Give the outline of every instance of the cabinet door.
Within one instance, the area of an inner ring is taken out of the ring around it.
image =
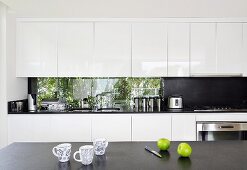
[[[190,30],[190,25],[186,23],[170,23],[172,24],[168,24],[168,76],[172,77],[189,76],[189,43],[190,36],[189,38]]]
[[[230,121],[235,122],[233,121],[238,122],[245,122],[247,121],[247,117],[246,113],[226,113],[228,114],[220,113],[207,113],[209,114],[204,113],[206,114],[196,115],[196,121]]]
[[[73,22],[68,22],[66,23],[59,23],[58,46],[58,76],[63,77],[88,77],[92,76],[91,72],[90,67],[93,63],[92,64],[93,50],[93,37],[94,39],[93,30],[93,23]]]
[[[243,72],[244,76],[247,76],[247,25],[245,22],[243,25],[243,70],[244,68]]]
[[[17,77],[57,77],[57,24],[50,22],[19,22],[17,25],[17,44],[16,73]]]
[[[124,77],[131,76],[131,25],[127,23],[95,23],[95,49],[93,69],[93,75],[99,77]]]
[[[171,116],[169,115],[154,115],[156,114],[149,115],[145,115],[141,114],[143,115],[133,115],[132,118],[132,141],[156,141],[160,138],[164,138],[171,139]]]
[[[242,24],[238,23],[221,23],[217,24],[217,61],[218,73],[228,74],[237,73],[243,73],[243,63],[242,54],[241,49],[242,51],[242,38],[243,40],[242,33]]]
[[[132,24],[132,76],[139,77],[162,77],[167,76],[167,26],[166,24],[156,23],[138,23],[136,24]]]
[[[91,117],[88,115],[64,115],[58,114],[60,115],[52,115],[51,118],[51,140],[54,142],[90,142],[91,140]]]
[[[92,119],[92,139],[103,137],[110,141],[131,141],[131,116],[129,115],[120,115],[107,114],[103,115],[94,115]]]
[[[196,141],[196,120],[195,115],[172,115],[172,140],[175,141]]]
[[[192,75],[209,74],[217,73],[217,69],[216,48],[216,24],[214,23],[194,23],[192,24],[191,25],[191,48],[190,46],[191,52],[191,61],[190,59],[191,73]]]
[[[19,142],[49,142],[51,137],[50,130],[50,116],[46,115],[11,115],[9,116],[8,117],[8,143]]]

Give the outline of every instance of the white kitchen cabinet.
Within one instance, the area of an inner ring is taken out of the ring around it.
[[[51,141],[50,134],[50,116],[46,115],[11,115],[9,116],[8,117],[8,143],[19,142],[47,142]]]
[[[134,23],[136,24],[132,24],[132,76],[135,77],[163,77],[167,76],[167,24],[161,23]]]
[[[80,114],[74,115],[76,114],[70,115],[72,114],[59,114],[55,115],[51,115],[50,136],[50,140],[54,142],[90,142],[91,140],[91,117],[90,115]]]
[[[236,121],[238,122],[245,121],[243,122],[247,121],[247,114],[245,113],[226,113],[228,114],[220,113],[212,113],[206,114],[206,113],[204,114],[196,115],[196,121]]]
[[[171,23],[169,24],[168,25],[168,76],[171,77],[184,77],[189,76],[190,72],[189,65],[190,49],[190,24],[186,23]]]
[[[132,118],[132,141],[156,141],[160,138],[164,138],[171,139],[171,115],[159,114],[140,114],[136,115],[133,115]]]
[[[175,141],[196,141],[196,116],[194,115],[184,114],[186,115],[172,115],[172,140]]]
[[[217,68],[216,47],[216,24],[214,23],[192,23],[191,26],[191,37],[190,50],[191,48],[190,67],[191,67],[190,72],[191,75],[195,75],[212,74],[217,73]]]
[[[36,115],[34,114],[26,115],[20,114],[22,115],[8,115],[8,143],[19,142],[91,142],[91,115],[67,115],[63,114],[45,115]]]
[[[99,115],[94,115],[92,118],[92,140],[96,138],[105,138],[110,141],[131,141],[131,115],[107,114],[100,115],[98,114]]]
[[[17,22],[17,38],[16,69],[16,77],[57,77],[57,24],[54,22]]]
[[[244,66],[243,67],[244,70],[243,71],[244,76],[247,76],[247,66],[246,68],[247,64],[247,25],[245,22],[243,25],[243,58],[242,58],[244,62],[243,63]]]
[[[58,24],[58,77],[92,77],[92,73],[91,67],[93,63],[92,59],[93,57],[94,36],[93,27],[93,23],[87,22],[63,22]]]
[[[243,73],[244,67],[246,67],[246,65],[244,62],[242,54],[243,36],[243,29],[242,31],[243,25],[240,23],[218,23],[217,26],[217,45],[216,43],[217,49],[217,72],[223,74],[236,74]]]
[[[93,71],[93,75],[99,77],[126,77],[131,76],[131,24],[125,23],[107,23],[103,22],[101,23],[95,22],[95,46],[94,50]]]

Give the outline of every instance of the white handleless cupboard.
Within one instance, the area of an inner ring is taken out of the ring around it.
[[[63,22],[58,24],[58,77],[92,77],[92,72],[91,68],[93,59],[93,48],[94,40],[93,23],[87,22]]]
[[[8,116],[8,143],[19,142],[47,142],[51,141],[50,130],[51,125],[49,116],[43,115],[12,115]]]
[[[185,115],[172,115],[172,140],[175,141],[195,141],[196,139],[196,117],[195,115],[191,115],[187,114]]]
[[[138,115],[138,114],[132,116],[132,141],[156,141],[160,138],[166,138],[170,140],[171,140],[171,115],[159,114],[142,114]]]
[[[167,24],[161,23],[134,23],[136,24],[132,24],[132,76],[135,77],[163,77],[167,76]]]
[[[212,74],[217,73],[217,68],[216,47],[216,24],[214,23],[192,23],[191,26],[191,40],[190,47],[191,51],[190,64],[191,69],[190,72],[191,75]]]
[[[217,49],[217,72],[223,74],[236,74],[243,73],[244,67],[246,67],[246,64],[245,64],[247,60],[243,60],[242,50],[243,44],[243,24],[239,23],[218,23],[217,26],[217,37],[216,35],[217,41],[217,45],[216,43]]]
[[[17,54],[16,61],[16,77],[53,77],[57,76],[57,24],[53,22],[17,22],[17,51],[16,56]]]
[[[102,138],[102,137],[107,139],[110,141],[131,141],[131,115],[127,115],[109,114],[103,114],[101,115],[94,115],[92,118],[92,140],[96,138]]]
[[[127,23],[101,23],[95,22],[95,45],[94,49],[93,68],[93,75],[99,77],[126,77],[131,76],[131,24]]]
[[[190,24],[188,23],[171,23],[169,24],[168,25],[168,76],[171,77],[184,77],[189,76],[190,72],[189,65],[190,49],[189,51],[190,45]]]
[[[79,142],[83,141],[86,142],[90,142],[91,140],[91,116],[87,115],[79,114],[72,115],[68,114],[61,114],[59,115],[51,115],[50,118],[50,128],[48,133],[50,133],[50,138],[48,139],[54,142]]]
[[[73,115],[69,114],[65,115],[61,114],[47,115],[46,114],[42,115],[38,115],[32,114],[28,115],[24,115],[9,115],[8,120],[8,143],[17,142],[83,142],[81,141],[87,142],[91,141],[91,117],[88,115]]]

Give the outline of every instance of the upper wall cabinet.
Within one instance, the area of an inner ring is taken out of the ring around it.
[[[217,73],[217,69],[216,48],[216,24],[214,23],[192,23],[191,26],[191,41],[190,45],[191,53],[190,51],[191,57],[190,63],[191,71],[191,75],[210,74]]]
[[[93,66],[93,75],[100,77],[124,77],[131,76],[131,24],[125,23],[100,23],[95,22],[95,44]]]
[[[168,76],[173,77],[180,77],[189,76],[190,72],[189,71],[189,58],[190,52],[189,54],[190,40],[190,25],[187,23],[170,23],[172,24],[168,24]]]
[[[244,63],[242,52],[243,38],[243,29],[242,31],[243,25],[239,23],[220,23],[218,24],[217,25],[217,61],[217,71],[218,73],[227,74],[236,74],[243,73],[243,68],[245,67],[246,60],[247,62],[246,58]]]
[[[92,76],[90,68],[92,64],[94,36],[93,33],[93,23],[75,22],[64,22],[58,24],[58,77],[88,77]]]
[[[153,77],[157,76],[159,77],[163,77],[167,76],[167,24],[157,23],[135,23],[137,24],[132,24],[132,76],[137,77]]]
[[[17,77],[53,77],[57,76],[57,24],[50,22],[17,22],[17,39],[16,74]]]

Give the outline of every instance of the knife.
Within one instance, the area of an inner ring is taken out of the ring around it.
[[[151,153],[160,158],[162,158],[162,156],[157,152],[151,149],[150,147],[146,146],[145,145],[145,150],[146,150]]]

